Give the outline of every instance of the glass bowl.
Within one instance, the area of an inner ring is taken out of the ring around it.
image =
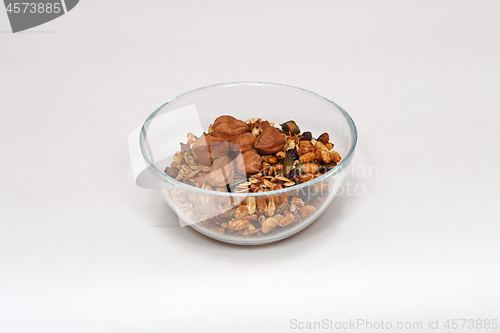
[[[168,205],[178,216],[181,226],[188,226],[209,237],[224,242],[241,245],[257,245],[279,241],[304,229],[319,217],[331,202],[339,189],[351,163],[357,140],[356,126],[348,113],[335,103],[317,94],[300,88],[279,84],[256,82],[238,82],[218,84],[197,89],[181,95],[163,104],[148,117],[143,126],[140,136],[141,152],[148,166],[155,188],[159,189]],[[315,139],[324,132],[328,133],[336,151],[341,155],[342,160],[328,172],[310,181],[274,191],[251,193],[218,192],[199,188],[176,180],[165,174],[164,170],[173,160],[176,151],[180,150],[179,142],[186,142],[188,131],[199,136],[208,129],[215,119],[222,115],[229,115],[244,121],[251,118],[261,118],[277,125],[293,119],[303,131],[310,131]],[[242,208],[247,217],[256,214],[259,220],[249,222],[241,216]]]

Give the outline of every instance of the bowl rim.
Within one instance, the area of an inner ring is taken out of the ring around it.
[[[322,181],[340,172],[344,167],[349,165],[350,160],[356,147],[358,136],[356,125],[350,115],[341,107],[336,103],[329,99],[317,93],[302,88],[284,84],[256,81],[240,81],[236,82],[229,82],[210,85],[191,90],[175,97],[162,104],[154,111],[150,115],[144,122],[141,128],[139,142],[142,155],[146,162],[149,168],[151,168],[155,174],[168,183],[192,191],[204,194],[226,197],[238,197],[279,195],[280,194],[303,189]],[[168,176],[154,165],[145,152],[147,122],[151,121],[162,108],[186,95],[202,90],[220,87],[233,86],[235,85],[241,86],[248,85],[273,86],[279,86],[287,88],[296,89],[319,97],[332,104],[342,113],[349,125],[352,137],[352,143],[347,153],[336,166],[324,174],[312,180],[296,185],[277,190],[258,192],[246,192],[242,193],[226,192],[220,192],[199,188],[176,180]]]

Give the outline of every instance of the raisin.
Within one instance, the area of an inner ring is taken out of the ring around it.
[[[296,149],[294,148],[287,150],[287,153],[289,153],[294,161],[299,159],[299,156]]]
[[[299,139],[300,141],[304,141],[304,140],[308,141],[312,140],[312,133],[308,131],[307,132],[303,132]]]

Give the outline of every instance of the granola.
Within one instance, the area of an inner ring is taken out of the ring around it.
[[[298,125],[292,120],[281,124],[281,130],[269,122],[256,117],[243,122],[230,116],[221,116],[210,125],[207,132],[198,137],[192,133],[187,134],[187,143],[180,143],[181,149],[175,153],[173,162],[165,170],[165,174],[179,181],[195,187],[219,192],[248,193],[266,192],[292,187],[316,178],[335,167],[342,157],[334,149],[327,132],[314,139],[311,132],[301,132]],[[214,197],[186,192],[178,188],[171,194],[177,207],[183,212],[186,217],[218,233],[241,237],[256,237],[278,233],[293,227],[314,214],[324,203],[328,190],[328,182],[320,182],[313,192],[309,190],[307,194],[297,190],[274,195],[248,196],[239,202],[226,197]]]

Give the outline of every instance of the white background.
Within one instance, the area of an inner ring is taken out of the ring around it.
[[[438,320],[441,330],[446,319],[500,319],[500,209],[499,211],[500,1],[107,1],[83,0],[65,16],[22,33],[12,35],[5,10],[0,8],[0,208],[0,332],[295,332],[289,321],[344,321],[364,319],[375,322],[421,321],[426,332],[429,320]],[[364,189],[364,194],[338,196],[322,217],[304,231],[277,244],[254,247],[230,246],[207,238],[190,229],[171,227],[176,218],[157,193],[136,187],[128,158],[127,135],[160,104],[186,91],[213,83],[250,80],[284,83],[315,91],[337,102],[351,114],[358,127],[359,140],[354,162],[355,170],[373,165],[379,172],[371,175],[351,175],[345,180]]]

